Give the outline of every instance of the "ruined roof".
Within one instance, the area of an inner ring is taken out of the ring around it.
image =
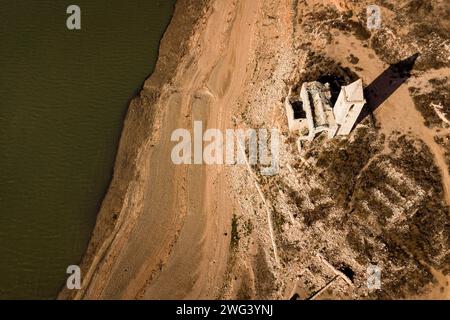
[[[328,131],[330,137],[334,136],[337,128],[333,114],[333,110],[329,100],[331,96],[329,85],[328,83],[324,84],[317,81],[310,82],[303,82],[300,93],[300,98],[303,103],[303,108],[306,114],[306,121],[309,129],[308,140],[312,140],[316,134],[322,131]]]
[[[343,87],[345,91],[346,100],[349,102],[363,102],[364,100],[363,92],[362,81],[363,80],[359,79],[354,82],[348,85]]]

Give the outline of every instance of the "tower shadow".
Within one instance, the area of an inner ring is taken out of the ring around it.
[[[366,103],[361,112],[357,120],[355,125],[358,124],[370,115],[402,85],[411,75],[411,71],[419,54],[420,53],[415,53],[415,54],[397,63],[391,65],[370,84],[364,89],[364,96],[366,100]]]

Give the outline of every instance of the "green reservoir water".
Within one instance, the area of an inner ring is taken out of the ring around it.
[[[62,1],[58,0],[22,0],[12,1],[0,0],[0,298],[31,298],[48,299],[55,298],[61,287],[65,285],[67,265],[79,264],[95,223],[96,215],[111,178],[113,165],[124,117],[128,103],[154,68],[160,39],[172,15],[175,0],[129,0],[125,1],[95,0]],[[66,9],[71,3],[81,7],[81,30],[68,30],[66,26]]]

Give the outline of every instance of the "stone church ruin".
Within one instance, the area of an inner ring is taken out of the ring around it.
[[[289,130],[292,131],[308,132],[299,137],[299,148],[301,145],[302,141],[312,141],[321,131],[326,131],[329,140],[337,135],[348,135],[354,127],[363,107],[366,102],[363,93],[362,80],[358,80],[346,86],[342,86],[338,97],[333,107],[331,105],[331,96],[330,87],[328,83],[323,84],[317,81],[308,82],[304,82],[301,87],[299,96],[292,96],[291,88],[288,95],[285,100],[285,106],[287,117]]]

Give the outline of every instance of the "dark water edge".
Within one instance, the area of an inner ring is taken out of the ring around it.
[[[0,19],[0,277],[0,299],[53,299],[65,282],[67,265],[79,263],[88,243],[98,210],[111,178],[114,159],[125,113],[129,101],[138,91],[155,66],[160,39],[171,18],[175,0],[83,1],[72,2],[55,0],[22,0],[1,2]],[[66,27],[66,9],[72,3],[81,7],[81,30],[69,31]]]

